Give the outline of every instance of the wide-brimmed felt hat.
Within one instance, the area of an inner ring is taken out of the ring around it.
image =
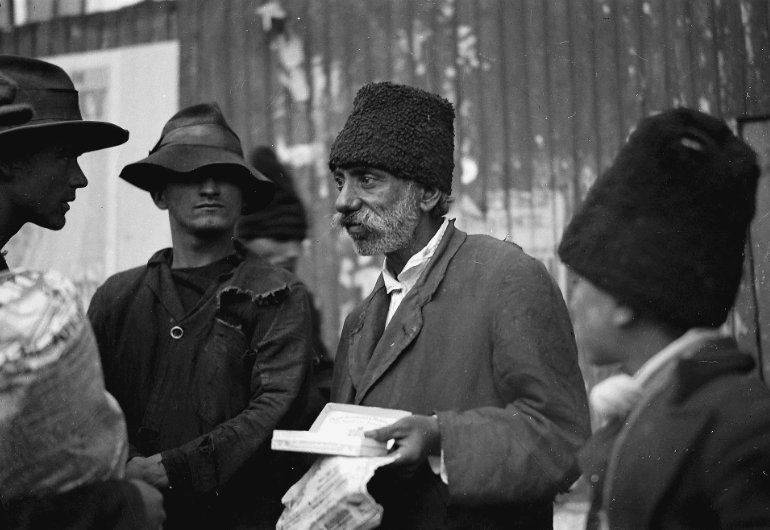
[[[0,73],[13,81],[17,87],[14,100],[15,105],[32,106],[33,114],[28,121],[0,121],[0,142],[6,143],[12,141],[31,141],[42,136],[61,138],[73,143],[83,152],[93,151],[122,144],[127,141],[129,133],[124,129],[112,123],[100,121],[83,120],[80,110],[78,96],[71,79],[60,67],[44,61],[27,57],[0,55]]]
[[[18,90],[18,86],[15,82],[4,75],[0,74],[0,126],[6,126],[19,125],[27,122],[32,118],[33,114],[32,107],[28,104],[23,104],[15,103],[16,94]]]
[[[164,126],[160,139],[147,157],[125,167],[119,176],[131,184],[150,192],[158,191],[171,181],[177,181],[184,176],[197,177],[203,168],[210,170],[214,169],[236,181],[242,189],[244,204],[244,212],[248,213],[269,203],[274,193],[274,184],[244,160],[240,139],[227,123],[217,103],[201,103],[179,110]]]

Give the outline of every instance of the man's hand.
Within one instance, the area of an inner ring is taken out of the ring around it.
[[[126,478],[141,480],[157,488],[163,488],[168,487],[169,483],[165,468],[162,464],[160,454],[156,454],[149,457],[134,457],[129,460],[126,467]]]
[[[392,452],[399,455],[398,459],[387,467],[398,468],[408,476],[413,474],[421,463],[425,461],[428,455],[432,454],[436,455],[440,454],[440,433],[437,418],[433,416],[413,415],[403,418],[388,426],[363,433],[366,437],[382,442],[386,442],[391,439],[395,441]]]
[[[149,529],[162,528],[164,522],[166,517],[163,505],[163,495],[154,487],[141,480],[136,479],[132,479],[131,482],[139,491],[143,502],[149,523]]]

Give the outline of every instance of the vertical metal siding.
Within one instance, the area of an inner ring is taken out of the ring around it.
[[[118,11],[32,24],[0,34],[1,51],[42,56],[177,37],[181,42],[181,104],[217,100],[248,148],[259,143],[274,144],[292,160],[300,193],[313,221],[302,272],[322,307],[325,340],[333,348],[344,316],[365,292],[366,277],[376,273],[376,260],[356,257],[346,237],[328,230],[335,194],[325,165],[330,145],[349,112],[357,89],[368,81],[387,80],[414,84],[440,93],[457,104],[457,147],[454,189],[458,204],[482,231],[501,230],[526,243],[539,230],[537,223],[549,223],[551,255],[540,255],[563,284],[564,272],[552,252],[562,227],[600,170],[607,166],[638,119],[647,113],[676,105],[692,106],[729,119],[748,114],[770,114],[770,8],[766,0],[638,0],[280,0],[287,13],[286,33],[264,32],[256,1],[242,0],[188,0],[176,2],[147,2]],[[303,61],[288,65],[277,44],[287,37],[296,38]],[[292,76],[304,77],[310,96],[298,102]]]

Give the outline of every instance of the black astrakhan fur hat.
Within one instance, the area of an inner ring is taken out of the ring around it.
[[[754,214],[757,183],[760,172],[755,154],[749,146],[735,136],[723,121],[694,110],[677,108],[642,120],[609,169],[598,178],[566,229],[559,248],[559,257],[574,271],[640,314],[683,329],[694,327],[716,327],[723,323],[734,302],[741,277],[747,229]]]
[[[438,95],[413,87],[385,82],[367,84],[358,91],[353,103],[353,110],[331,148],[329,164],[330,169],[368,166],[388,171],[398,178],[414,181],[426,187],[433,187],[450,195],[454,162],[454,110],[451,103]]]

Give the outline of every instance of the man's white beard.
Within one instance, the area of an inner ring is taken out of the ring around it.
[[[332,226],[343,227],[352,222],[361,224],[367,230],[364,234],[356,236],[350,235],[357,253],[366,256],[381,254],[387,254],[411,246],[421,217],[420,202],[420,188],[411,184],[407,189],[391,207],[379,214],[366,207],[346,216],[342,214],[336,214],[332,220]]]

